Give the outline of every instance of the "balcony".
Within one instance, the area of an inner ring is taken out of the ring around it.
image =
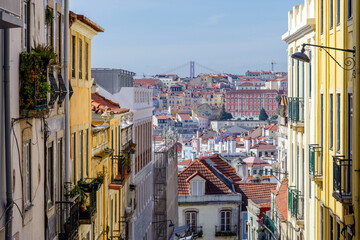
[[[345,159],[345,156],[333,156],[333,197],[338,201],[342,203],[349,204],[351,204],[352,200],[352,159]]]
[[[92,190],[89,194],[89,197],[84,205],[80,207],[79,220],[80,218],[80,224],[91,224],[92,221],[91,221],[94,216],[95,216],[96,210],[96,205],[97,207],[96,200],[97,200],[96,195],[96,190]]]
[[[304,197],[305,196],[301,195],[301,191],[297,190],[294,186],[290,186],[288,189],[288,209],[290,212],[292,217],[293,217],[298,221],[297,224],[299,225],[303,225],[304,215]]]
[[[289,120],[294,124],[300,124],[304,122],[304,102],[303,98],[297,97],[289,97]]]
[[[312,179],[312,180],[317,181],[322,181],[323,171],[322,151],[322,147],[317,144],[309,144],[309,172]]]
[[[237,225],[223,225],[221,226],[215,226],[215,236],[218,237],[236,236],[237,236]]]
[[[188,232],[191,233],[194,238],[199,238],[203,237],[203,233],[202,226],[191,226],[190,224]]]
[[[56,201],[56,210],[58,218],[61,224],[59,225],[61,226],[58,233],[58,239],[61,240],[71,240],[78,239],[79,214],[79,203],[78,199],[79,195],[78,195],[67,201]]]
[[[271,233],[275,234],[276,231],[277,233],[277,229],[273,220],[268,216],[264,213],[263,214],[263,224],[267,229],[267,230],[271,231]]]

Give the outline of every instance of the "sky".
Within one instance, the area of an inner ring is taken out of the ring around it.
[[[70,0],[70,10],[78,14],[83,14],[97,24],[103,27],[105,31],[95,36],[92,41],[92,67],[111,68],[119,68],[135,72],[138,76],[143,75],[148,76],[167,73],[176,73],[183,77],[189,75],[189,61],[195,61],[195,74],[204,73],[208,71],[202,65],[219,73],[243,74],[248,70],[252,71],[271,70],[271,62],[275,61],[274,71],[287,71],[287,62],[286,43],[281,40],[281,36],[287,31],[288,21],[288,13],[295,5],[302,4],[304,0],[101,0]],[[175,71],[168,72],[179,67],[185,66]]]

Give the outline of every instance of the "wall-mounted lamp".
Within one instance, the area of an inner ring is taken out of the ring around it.
[[[356,73],[355,69],[356,71],[355,56],[356,50],[355,45],[353,49],[343,49],[339,48],[329,47],[318,45],[304,43],[302,46],[301,52],[297,52],[291,55],[292,58],[298,60],[305,62],[310,62],[310,61],[309,57],[305,54],[305,46],[319,47],[320,48],[326,52],[337,64],[339,66],[343,69],[347,71],[353,71],[353,76],[355,79]],[[327,49],[353,53],[353,57],[346,57],[344,60],[344,66],[341,65],[327,50]]]

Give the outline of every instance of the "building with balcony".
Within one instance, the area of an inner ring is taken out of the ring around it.
[[[70,125],[71,167],[71,181],[73,186],[77,186],[79,181],[83,182],[95,177],[93,174],[91,160],[91,137],[92,131],[91,126],[92,122],[91,105],[92,80],[91,75],[91,42],[93,37],[104,30],[99,26],[84,16],[70,12],[70,18],[72,23],[70,29],[70,41],[71,51],[69,76],[73,91],[73,95],[70,101]],[[84,238],[87,236],[93,237],[98,236],[93,231],[95,223],[94,212],[88,212],[85,217],[87,221],[83,218],[85,214],[80,215],[80,225],[78,233],[80,238]],[[96,191],[89,191],[88,202],[96,203]]]
[[[120,103],[122,107],[130,109],[133,114],[132,141],[136,144],[132,168],[131,183],[136,186],[136,198],[142,200],[137,203],[137,207],[131,218],[132,223],[128,226],[130,233],[129,238],[134,239],[142,239],[152,235],[152,222],[153,202],[151,201],[153,193],[153,189],[152,142],[152,112],[154,108],[152,98],[152,89],[137,87],[133,87],[133,79],[134,73],[123,70],[115,69],[92,69],[93,73],[97,73],[95,80],[99,86],[98,90],[100,94],[111,101]],[[116,86],[114,89],[112,86]]]
[[[282,36],[282,40],[288,44],[288,51],[289,55],[288,60],[288,97],[283,96],[281,100],[280,114],[281,118],[281,128],[287,125],[287,134],[282,131],[280,140],[282,145],[278,149],[287,149],[287,153],[282,155],[282,161],[286,158],[286,165],[279,165],[279,170],[288,174],[288,214],[287,218],[294,228],[288,228],[288,237],[292,238],[309,239],[315,239],[315,210],[318,203],[315,198],[315,184],[311,180],[309,172],[309,146],[315,142],[315,109],[316,105],[315,90],[315,61],[311,60],[309,64],[291,58],[292,54],[300,51],[303,43],[309,43],[314,44],[316,36],[315,31],[315,3],[312,1],[304,1],[304,4],[294,6],[288,15],[288,31]],[[315,59],[314,49],[308,47],[307,52],[311,59]],[[299,232],[294,230],[299,228]],[[288,169],[281,169],[284,167]]]
[[[104,97],[97,93],[92,93],[92,99],[91,103],[92,109],[92,118],[93,132],[95,135],[92,139],[93,146],[92,167],[94,177],[103,176],[103,183],[98,192],[98,207],[102,210],[97,213],[95,224],[92,229],[96,229],[94,234],[97,239],[103,239],[119,237],[128,237],[132,236],[133,215],[136,208],[136,203],[135,192],[136,186],[133,182],[132,177],[134,166],[134,160],[135,146],[133,143],[133,112],[126,108],[121,108],[120,105]],[[102,131],[96,132],[96,130],[100,130],[106,128]]]
[[[200,158],[190,163],[190,165],[178,174],[178,205],[179,225],[188,225],[190,233],[197,234],[201,231],[203,239],[239,239],[241,232],[241,225],[240,214],[242,203],[242,195],[235,191],[234,182],[241,182],[241,178],[237,176],[235,169],[234,169],[217,155]]]
[[[64,154],[64,134],[65,124],[63,100],[68,93],[63,80],[64,73],[58,66],[64,63],[62,31],[55,31],[63,28],[63,4],[62,0],[54,1],[20,1],[6,0],[0,2],[0,54],[1,58],[0,63],[1,69],[0,73],[2,98],[0,102],[1,116],[0,126],[2,134],[0,138],[1,146],[0,167],[2,172],[0,179],[0,190],[3,194],[0,198],[0,239],[56,239],[62,223],[57,214],[57,202],[63,200],[64,168],[65,163]],[[50,17],[45,21],[46,12]]]
[[[316,72],[314,93],[316,118],[315,119],[315,140],[312,145],[313,179],[315,186],[317,202],[316,207],[316,226],[315,230],[317,239],[359,239],[360,218],[358,197],[359,191],[359,154],[359,125],[354,123],[359,122],[359,95],[360,91],[358,83],[359,77],[359,64],[355,57],[359,57],[360,35],[359,27],[360,23],[360,6],[358,1],[326,1],[316,1],[315,7],[316,33],[315,43],[322,46],[336,48],[327,52],[319,48],[314,49],[316,59],[315,72]],[[353,60],[354,64],[347,69],[347,60]],[[350,68],[356,65],[356,72]],[[347,52],[341,49],[349,50]],[[346,69],[341,68],[340,65]]]

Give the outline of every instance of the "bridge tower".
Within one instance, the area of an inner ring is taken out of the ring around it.
[[[193,79],[195,76],[195,62],[194,61],[190,61],[190,79]]]

